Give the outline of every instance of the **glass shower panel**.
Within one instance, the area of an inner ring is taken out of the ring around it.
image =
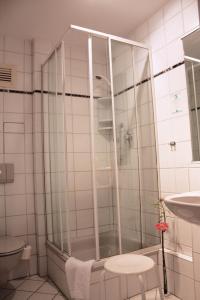
[[[47,235],[48,241],[54,242],[53,241],[53,234],[52,213],[52,207],[50,191],[50,170],[49,165],[50,163],[49,158],[50,160],[49,149],[49,124],[48,105],[49,95],[48,91],[49,81],[49,69],[51,69],[51,59],[43,66],[42,71],[42,88],[43,94],[42,92],[43,108],[43,118],[44,140],[44,161],[45,183],[46,212],[47,218],[46,217],[47,228]]]
[[[117,231],[116,205],[115,202],[115,183],[113,149],[113,129],[112,106],[110,76],[108,54],[108,41],[100,38],[93,38],[93,46],[92,50],[93,54],[93,73],[94,79],[93,83],[94,87],[94,141],[95,163],[96,188],[97,206],[99,241],[99,252],[100,258],[104,258],[110,256],[119,254],[119,241]]]
[[[54,244],[61,250],[61,237],[60,235],[61,231],[60,224],[60,220],[59,203],[56,198],[55,192],[56,192],[56,175],[55,171],[56,141],[57,140],[56,133],[56,120],[55,116],[56,96],[56,50],[49,61],[48,78],[48,114],[49,136],[49,159],[50,167],[49,165],[50,187],[50,193],[49,195],[51,203],[52,215],[51,214],[52,220],[52,236]]]
[[[66,143],[67,145],[66,131],[65,102],[64,104],[65,96],[65,79],[64,81],[65,72],[64,47],[63,42],[60,47],[57,48],[57,94],[55,111],[56,125],[57,146],[55,155],[55,159],[57,184],[57,188],[56,192],[57,202],[59,202],[60,216],[61,240],[63,244],[62,246],[70,255],[69,230],[69,218],[68,205],[69,207],[67,176],[67,165],[68,163],[66,155]]]
[[[142,218],[141,223],[142,243],[142,247],[146,247],[159,244],[160,240],[158,232],[156,231],[155,226],[159,219],[159,215],[158,206],[154,205],[158,202],[159,197],[157,163],[155,128],[154,112],[152,92],[151,76],[149,54],[149,50],[138,47],[134,47],[135,95],[137,114],[137,126],[138,144],[140,179],[141,213]]]
[[[65,101],[67,148],[67,156],[68,164],[67,168],[68,180],[68,196],[70,235],[71,255],[81,260],[87,260],[96,258],[95,231],[94,218],[94,207],[92,181],[92,164],[91,141],[90,118],[90,104],[88,66],[88,35],[78,31],[69,31],[65,39],[66,82],[65,91],[66,94]]]
[[[67,228],[66,221],[67,221],[65,204],[67,196],[66,192],[67,188],[66,184],[65,159],[65,139],[64,116],[63,85],[63,79],[62,72],[63,62],[62,58],[61,47],[58,47],[52,55],[48,62],[48,69],[47,74],[48,82],[47,91],[43,90],[43,102],[44,124],[45,140],[44,144],[45,178],[46,199],[47,211],[47,224],[48,236],[59,249],[63,250],[63,236],[65,237]],[[43,81],[45,74],[45,66],[43,72]]]
[[[149,61],[149,51],[145,48],[134,46],[132,42],[128,43],[122,39],[102,33],[97,35],[87,29],[68,29],[61,45],[54,50],[43,69],[43,105],[44,139],[45,186],[48,240],[58,248],[81,260],[97,259],[134,251],[149,246],[160,243],[160,239],[155,230],[154,225],[158,219],[158,212],[154,205],[159,198],[152,94]]]
[[[141,217],[140,196],[139,175],[138,154],[137,131],[136,106],[135,98],[134,83],[133,51],[133,46],[116,41],[111,41],[112,45],[112,59],[113,79],[114,101],[116,132],[117,148],[117,159],[119,182],[120,221],[121,225],[121,232],[122,252],[125,253],[136,250],[141,248]]]

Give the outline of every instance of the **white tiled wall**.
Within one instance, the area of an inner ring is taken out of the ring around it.
[[[186,85],[186,78],[184,64],[155,78],[154,82],[155,86],[157,124],[158,130],[159,157],[160,167],[161,190],[162,196],[172,193],[176,193],[199,190],[200,186],[200,168],[198,164],[191,164],[192,159],[190,129]],[[145,42],[152,48],[153,66],[153,75],[183,61],[183,46],[180,38],[199,25],[198,6],[197,1],[169,0],[167,4],[133,32],[132,38]],[[168,221],[169,223],[169,230],[166,236],[166,247],[175,251],[187,254],[193,256],[194,264],[194,269],[198,269],[199,265],[198,263],[199,247],[196,242],[196,238],[199,234],[200,230],[199,226],[193,226],[175,217],[169,213]],[[175,268],[174,285],[175,283],[175,294],[182,299],[195,299],[195,287],[196,289],[196,299],[199,299],[199,280],[197,272],[191,279],[189,274],[185,274],[181,268],[178,273]],[[176,141],[176,150],[172,152],[169,145],[170,141]],[[180,112],[175,112],[177,108]],[[186,270],[189,270],[186,265]]]
[[[35,218],[33,179],[33,160],[32,137],[32,94],[23,94],[23,92],[32,92],[32,83],[31,79],[32,75],[32,62],[31,41],[5,36],[0,39],[2,40],[0,52],[0,63],[15,65],[17,74],[15,86],[12,89],[19,92],[0,92],[0,162],[13,163],[15,171],[14,178],[14,183],[1,184],[0,189],[1,197],[1,219],[0,217],[1,228],[0,232],[1,236],[8,235],[19,237],[32,246],[32,254],[30,268],[31,274],[35,274],[37,270],[36,243]],[[21,263],[11,275],[13,278],[27,274],[27,267]]]

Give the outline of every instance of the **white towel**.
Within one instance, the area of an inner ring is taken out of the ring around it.
[[[84,262],[72,257],[70,257],[66,262],[65,267],[65,271],[67,280],[67,284],[69,289],[69,291],[71,298],[76,300],[77,299],[89,300],[90,294],[90,283],[91,271],[94,260],[91,260]]]

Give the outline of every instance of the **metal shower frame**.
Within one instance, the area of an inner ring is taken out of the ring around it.
[[[96,253],[96,259],[100,260],[99,237],[98,212],[97,197],[97,189],[95,172],[96,170],[95,166],[94,145],[94,117],[93,112],[94,108],[93,77],[93,54],[92,41],[93,37],[96,37],[108,40],[109,69],[110,73],[111,92],[113,127],[114,151],[115,174],[116,186],[117,210],[118,228],[119,248],[119,252],[121,255],[122,251],[121,226],[120,215],[119,181],[118,174],[117,156],[116,133],[116,129],[114,101],[113,76],[112,65],[112,49],[111,45],[112,41],[116,41],[133,46],[145,49],[148,51],[150,70],[150,77],[151,87],[150,87],[152,96],[154,115],[156,110],[155,103],[155,95],[153,82],[152,67],[152,62],[151,49],[146,45],[142,43],[133,41],[128,39],[82,27],[74,25],[70,25],[64,33],[59,41],[42,65],[42,73],[45,65],[51,57],[57,50],[60,47],[62,47],[62,52],[64,56],[64,37],[67,32],[71,29],[72,30],[83,32],[88,34],[88,53],[89,75],[90,108],[90,122],[91,138],[92,172],[92,188],[93,192],[94,212],[95,239]],[[158,156],[157,133],[157,129],[156,125],[154,126],[155,136],[157,163],[157,175],[158,185],[159,199],[160,197],[160,186],[159,163]],[[62,60],[62,76],[63,96],[63,100],[65,96],[65,76],[64,71],[65,69],[64,64],[65,56]],[[140,180],[139,181],[141,186],[141,162],[140,151],[138,151],[139,175]],[[71,255],[71,248],[68,244],[68,255]],[[136,118],[138,121],[137,104],[136,104]],[[63,245],[63,237],[61,233],[61,245]],[[134,58],[133,59],[133,70],[135,66]],[[63,246],[61,248],[62,253],[64,251]],[[68,232],[68,243],[70,239]],[[154,119],[155,121],[155,114]],[[138,133],[138,127],[137,130]]]

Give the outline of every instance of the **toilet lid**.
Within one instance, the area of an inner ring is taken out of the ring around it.
[[[0,240],[0,256],[4,254],[5,256],[6,254],[8,255],[12,253],[14,253],[24,248],[25,244],[26,243],[22,240],[18,238],[12,237],[6,236],[8,237],[1,237]]]

